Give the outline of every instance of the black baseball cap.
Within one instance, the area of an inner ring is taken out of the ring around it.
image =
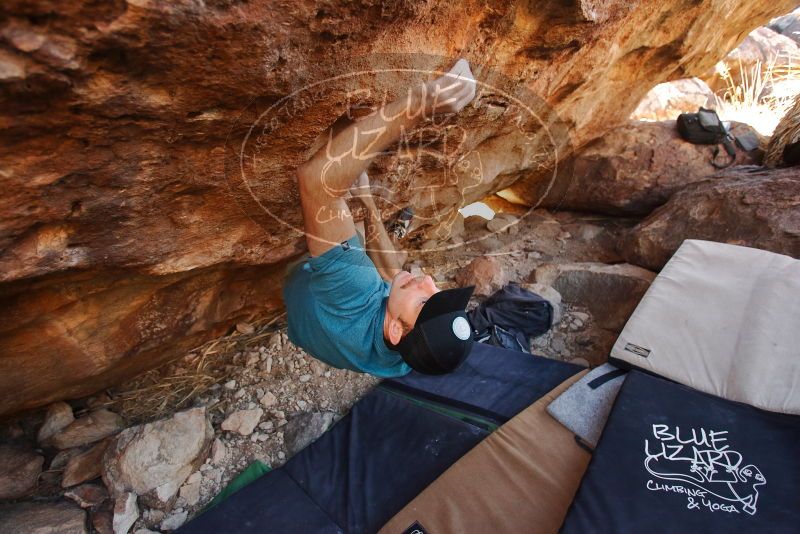
[[[401,355],[404,361],[414,370],[424,374],[439,375],[451,372],[458,368],[468,357],[473,343],[473,330],[466,314],[465,309],[474,290],[474,286],[439,291],[431,296],[424,305],[416,321],[414,328],[394,347]]]

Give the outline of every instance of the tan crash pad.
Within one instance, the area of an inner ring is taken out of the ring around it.
[[[545,533],[549,534],[557,532],[573,499],[590,459],[590,454],[576,443],[573,433],[546,413],[546,406],[571,385],[585,375],[585,370],[567,380],[505,424],[464,456],[431,484],[383,527],[379,533],[394,534],[417,531],[429,534],[506,532]]]

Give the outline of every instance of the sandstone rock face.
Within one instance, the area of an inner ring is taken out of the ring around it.
[[[103,479],[113,496],[118,499],[128,492],[136,493],[144,503],[151,507],[162,508],[172,503],[179,489],[203,458],[209,447],[214,432],[203,408],[194,408],[176,414],[169,419],[129,428],[119,434],[104,456]]]
[[[409,174],[390,156],[375,163],[375,181],[395,192],[392,204],[413,203],[421,216],[455,213],[454,208],[518,182],[509,194],[534,203],[530,187],[549,176],[551,163],[622,122],[649,89],[658,83],[704,73],[749,30],[794,7],[792,0],[753,1],[731,10],[727,0],[649,2],[645,0],[510,2],[343,3],[323,6],[304,2],[275,6],[273,1],[209,2],[127,1],[94,6],[77,1],[9,0],[0,7],[0,122],[0,178],[7,194],[0,205],[0,415],[87,394],[167,360],[255,314],[272,314],[280,307],[281,263],[302,251],[298,229],[301,219],[292,170],[308,156],[321,134],[349,110],[378,104],[386,93],[393,98],[423,74],[409,72],[341,78],[337,83],[310,85],[335,75],[384,67],[425,70],[446,68],[455,56],[466,56],[484,87],[471,107],[437,132],[420,136],[417,145],[443,144],[443,131],[460,132],[457,153],[427,160]],[[462,158],[475,171],[458,184],[444,184],[435,199],[416,186],[439,183],[445,164]],[[249,139],[250,127],[275,103],[278,122]],[[527,109],[515,102],[517,94],[532,103]],[[550,127],[546,131],[529,112],[533,111]],[[295,94],[286,106],[279,99]]]
[[[628,262],[654,270],[660,270],[685,239],[702,239],[758,248],[800,258],[800,168],[796,167],[766,171],[758,168],[739,167],[727,170],[706,181],[691,185],[675,194],[668,202],[631,230],[629,237],[623,244],[621,252]]]
[[[714,93],[706,83],[698,78],[689,78],[659,84],[649,91],[638,105],[630,117],[633,120],[663,121],[676,119],[682,112],[696,112],[699,107],[713,107],[714,99]]]
[[[39,476],[42,470],[44,458],[36,453],[3,444],[0,448],[0,499],[13,499],[27,495],[37,486]]]
[[[86,525],[86,513],[75,505],[63,501],[52,503],[36,503],[28,502],[0,507],[0,532],[17,533],[58,534],[89,534]]]
[[[543,206],[620,215],[645,215],[666,202],[674,192],[688,184],[706,179],[719,171],[712,164],[714,147],[692,144],[681,139],[674,121],[650,122],[632,121],[588,145],[562,166],[554,185],[544,199]],[[761,152],[757,150],[746,152],[737,147],[736,164],[758,164]],[[756,131],[747,124],[733,123],[731,130],[734,135],[749,134],[759,138]],[[728,163],[729,157],[722,148],[716,159],[717,164]]]

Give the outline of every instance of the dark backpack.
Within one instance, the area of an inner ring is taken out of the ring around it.
[[[496,292],[480,305],[469,312],[469,318],[474,329],[474,340],[481,342],[523,352],[530,353],[529,346],[530,338],[538,336],[548,331],[552,325],[553,317],[553,307],[549,302],[540,296],[512,282]]]
[[[677,119],[677,129],[683,139],[693,144],[714,145],[722,144],[725,150],[730,157],[730,161],[724,164],[718,164],[716,160],[719,153],[719,146],[715,147],[711,162],[714,167],[720,169],[727,167],[735,161],[736,155],[734,142],[736,138],[728,132],[715,111],[700,107],[697,113],[681,113]]]

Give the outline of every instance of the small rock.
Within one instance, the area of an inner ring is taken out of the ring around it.
[[[19,534],[27,533],[44,534],[87,534],[86,521],[86,513],[72,503],[60,501],[36,503],[26,502],[4,506],[0,512],[0,532]]]
[[[239,410],[232,413],[224,420],[221,426],[222,430],[226,431],[235,432],[243,436],[247,436],[251,434],[259,422],[263,414],[263,410],[260,408],[249,410]]]
[[[185,523],[188,516],[188,512],[184,510],[180,510],[172,513],[162,521],[160,525],[160,529],[168,531],[175,530],[182,526]]]
[[[274,425],[272,421],[265,421],[267,422],[260,423],[258,427],[264,431],[268,431],[272,429]]]
[[[313,360],[310,364],[311,369],[314,375],[318,377],[322,376],[325,371],[325,365],[321,362],[317,360]]]
[[[234,395],[235,400],[236,399],[239,399],[245,396],[245,392],[246,393],[244,388],[240,388]]]
[[[490,295],[498,289],[508,282],[508,276],[501,262],[492,256],[475,258],[465,267],[457,272],[455,278],[456,283],[462,286],[475,285],[475,295],[484,296]]]
[[[257,438],[258,441],[261,442],[267,441],[269,438],[269,436],[263,434],[259,434]]]
[[[140,528],[135,531],[134,530],[134,534],[159,534],[158,532],[154,531],[144,528]]]
[[[284,460],[286,457],[285,453],[283,451],[279,451],[277,456],[280,460]]]
[[[284,435],[284,439],[287,452],[292,456],[310,444],[325,432],[333,422],[334,414],[330,412],[316,412],[314,413],[304,413],[292,418],[287,425]]]
[[[276,405],[278,401],[277,397],[271,392],[266,392],[260,399],[260,404],[266,408]]]
[[[227,450],[225,445],[219,438],[215,438],[212,444],[211,455],[211,463],[215,465],[219,465],[224,461],[227,454]]]
[[[109,444],[109,440],[104,440],[94,446],[90,449],[71,458],[66,465],[63,476],[61,485],[65,488],[73,486],[96,478],[101,475],[102,465],[102,458]]]
[[[128,492],[117,498],[114,505],[113,518],[113,530],[114,534],[127,534],[127,533],[139,517],[139,510],[137,504],[137,494]]]
[[[302,383],[306,383],[310,381],[312,377],[310,374],[304,374],[299,377],[299,381]]]
[[[107,489],[103,485],[94,483],[87,483],[67,490],[64,494],[65,497],[77,503],[82,508],[93,508],[99,506],[109,497]]]
[[[0,445],[0,499],[13,499],[26,496],[36,488],[44,460],[42,456],[30,451],[7,445]]]
[[[551,347],[555,352],[562,353],[566,348],[566,344],[565,339],[563,335],[554,335],[551,341]]]
[[[200,491],[202,476],[200,472],[198,471],[191,476],[181,488],[179,494],[187,506],[194,506],[199,502],[200,496]],[[192,478],[196,476],[196,478]]]
[[[255,391],[255,394],[256,398],[260,399],[264,396],[265,392],[263,389],[259,388],[258,387]]]
[[[236,380],[228,380],[224,385],[225,388],[229,390],[232,390],[236,388],[237,384]]]
[[[501,217],[496,217],[488,221],[486,225],[487,230],[494,233],[504,232],[508,232],[512,227],[516,227],[516,216],[511,218]]]
[[[276,350],[281,349],[283,344],[282,339],[280,333],[274,333],[270,338],[267,345],[268,350]]]
[[[84,452],[84,449],[80,448],[73,448],[57,452],[49,465],[48,470],[53,471],[59,471],[64,469],[68,463],[70,459]]]
[[[249,335],[254,333],[255,329],[252,325],[246,322],[240,322],[236,324],[236,328],[237,332],[245,335]]]
[[[52,404],[48,407],[44,422],[38,433],[37,440],[39,444],[45,443],[46,441],[69,425],[74,421],[74,417],[72,409],[69,404],[62,402],[57,402]]]
[[[246,367],[253,367],[260,362],[260,357],[259,353],[255,352],[252,352],[248,354],[246,361]]]
[[[324,373],[324,377],[326,378],[330,378],[331,376],[331,371],[327,371]]]
[[[307,408],[308,404],[306,401],[301,399],[296,402],[297,405],[300,410],[304,410]]]
[[[67,449],[93,443],[117,433],[124,428],[124,421],[120,416],[105,409],[100,409],[76,420],[44,442],[49,446],[51,445],[58,449]]]

